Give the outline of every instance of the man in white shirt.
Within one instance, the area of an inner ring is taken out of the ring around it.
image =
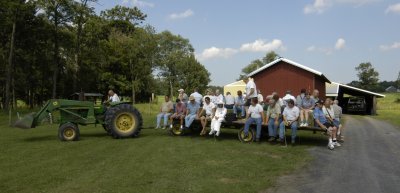
[[[287,105],[284,110],[282,114],[283,116],[283,120],[280,125],[279,137],[280,142],[282,143],[284,142],[285,132],[285,127],[290,127],[292,131],[291,132],[292,136],[291,137],[291,144],[294,145],[298,126],[297,120],[298,120],[300,113],[300,111],[298,107],[294,105],[294,100],[290,99],[287,101]]]
[[[245,105],[246,109],[247,112],[249,106],[251,105],[251,99],[253,98],[257,98],[258,95],[257,94],[256,85],[253,80],[249,77],[247,77],[242,80],[246,83],[246,94],[245,99],[246,101]]]
[[[292,94],[291,96],[291,92],[289,89],[287,92],[286,90],[286,95],[282,98],[283,100],[284,105],[287,106],[288,106],[288,100],[291,100],[296,101],[296,99]]]
[[[198,117],[200,117],[201,124],[202,126],[202,130],[200,134],[201,135],[205,135],[207,131],[206,130],[207,121],[210,120],[213,116],[215,110],[215,106],[214,103],[210,102],[210,98],[209,97],[205,97],[205,102],[203,105],[202,109],[199,113]]]
[[[216,104],[221,101],[224,102],[224,97],[220,92],[218,88],[215,92],[215,95],[214,100],[210,101],[213,102],[215,104]]]
[[[258,95],[257,96],[259,104],[263,105],[264,104],[264,100],[263,95],[262,95],[260,90],[256,91],[258,92]]]
[[[198,92],[198,88],[195,88],[194,91],[190,96],[193,96],[194,97],[196,102],[200,104],[204,104],[202,102],[203,96]]]
[[[113,90],[109,90],[108,93],[109,98],[106,102],[106,103],[109,102],[120,102],[120,98],[118,96]]]
[[[233,107],[235,103],[235,99],[231,94],[230,92],[227,92],[225,98],[225,108],[228,109],[233,109]]]
[[[256,98],[252,98],[251,100],[251,104],[247,112],[245,125],[244,129],[245,139],[248,135],[248,132],[249,128],[252,123],[256,123],[257,126],[255,127],[257,128],[256,135],[256,142],[258,142],[260,141],[261,131],[262,124],[265,119],[263,107],[259,104],[258,103],[258,99]]]

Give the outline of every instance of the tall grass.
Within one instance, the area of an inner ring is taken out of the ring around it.
[[[384,98],[379,98],[377,102],[377,111],[378,115],[377,118],[387,121],[395,125],[400,126],[400,93],[383,93],[387,96]]]

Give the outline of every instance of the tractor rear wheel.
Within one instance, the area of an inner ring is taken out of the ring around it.
[[[78,141],[80,136],[80,132],[78,127],[76,124],[72,123],[63,123],[59,128],[58,132],[58,136],[61,141]]]
[[[250,128],[248,132],[248,134],[246,137],[244,130],[244,128],[243,128],[239,130],[238,135],[239,140],[243,143],[250,143],[254,141],[255,139],[255,133],[256,133],[254,129]]]
[[[108,109],[105,116],[105,121],[106,127],[110,133],[113,138],[119,138],[134,137],[138,136],[142,127],[143,120],[139,111],[132,106],[128,104],[121,104]]]

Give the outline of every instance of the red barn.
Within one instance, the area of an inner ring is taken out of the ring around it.
[[[265,97],[275,91],[278,92],[279,96],[282,98],[287,90],[291,90],[295,97],[300,94],[300,90],[303,88],[311,92],[315,89],[318,89],[320,94],[320,98],[325,98],[326,94],[326,90],[325,85],[326,82],[331,83],[322,73],[300,64],[290,60],[284,58],[280,58],[256,70],[248,75],[253,78],[255,82],[257,87]]]

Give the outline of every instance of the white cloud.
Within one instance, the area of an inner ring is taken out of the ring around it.
[[[386,14],[391,13],[395,13],[400,14],[400,3],[396,3],[398,4],[394,4],[389,6],[388,7],[385,12]]]
[[[313,45],[311,46],[309,46],[306,50],[311,52],[316,50],[317,48]]]
[[[306,14],[316,13],[320,14],[324,12],[325,10],[326,9],[331,6],[331,1],[329,0],[315,0],[313,4],[309,4],[304,7],[303,12]]]
[[[344,48],[346,43],[346,42],[343,38],[339,38],[336,42],[335,47],[336,50],[340,50]]]
[[[191,9],[189,9],[181,13],[173,13],[168,16],[168,18],[173,20],[177,19],[181,19],[189,17],[195,14],[194,13]]]
[[[147,1],[133,0],[123,0],[122,3],[123,4],[129,4],[133,6],[140,7],[154,7],[155,5],[154,3],[146,2]]]
[[[380,49],[384,51],[395,49],[399,49],[400,47],[400,42],[395,42],[391,45],[380,45]]]
[[[240,51],[259,52],[267,52],[275,50],[285,50],[285,48],[282,41],[278,39],[275,39],[270,42],[264,42],[264,40],[258,39],[252,43],[248,43],[244,44],[240,47]]]
[[[214,58],[228,58],[232,56],[238,52],[238,50],[230,48],[222,48],[212,47],[210,48],[204,49],[202,53],[195,56],[200,60],[206,60]]]
[[[335,5],[336,4],[352,5],[356,7],[358,7],[362,6],[366,4],[382,1],[383,0],[313,0],[315,1],[311,4],[307,4],[303,9],[304,14],[311,14],[315,13],[317,14],[321,14],[329,8]]]

